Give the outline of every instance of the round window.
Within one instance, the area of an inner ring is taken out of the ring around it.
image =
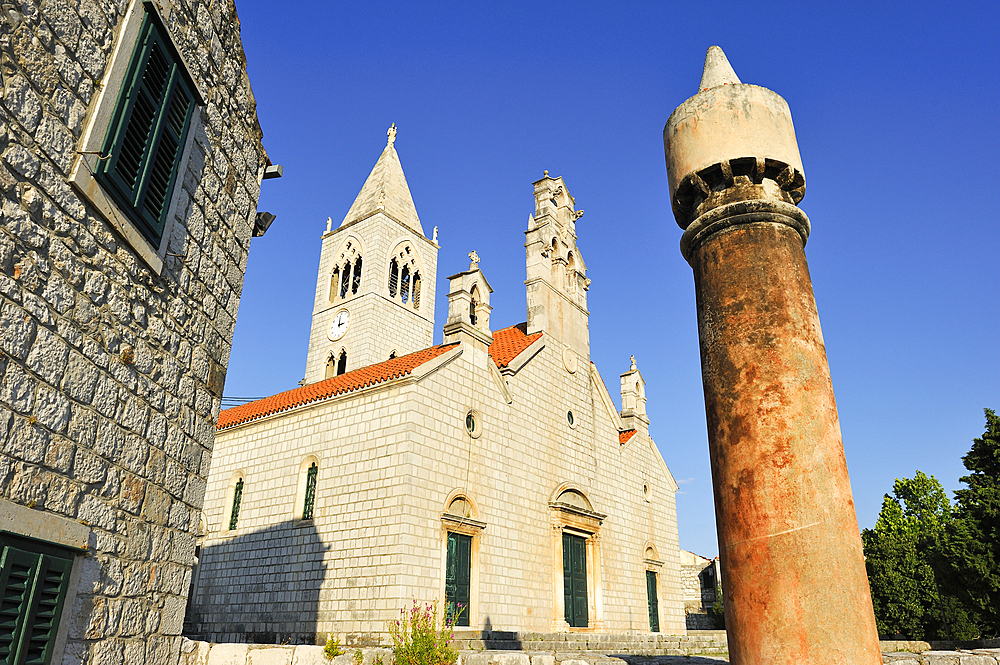
[[[645,500],[648,501],[650,500],[651,491],[650,487],[648,483],[644,483],[642,489],[643,495]]]
[[[467,413],[465,419],[465,427],[470,436],[477,439],[481,433],[482,415],[477,409],[470,409]]]

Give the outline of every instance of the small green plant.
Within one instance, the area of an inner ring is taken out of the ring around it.
[[[336,657],[343,654],[340,646],[340,642],[339,638],[335,638],[330,634],[328,632],[327,640],[323,652],[326,659],[331,660]]]
[[[373,659],[373,665],[383,665],[383,661],[382,656],[381,654],[377,654]]]
[[[724,596],[723,591],[720,584],[716,584],[715,601],[709,612],[713,618],[717,629],[725,629]]]
[[[364,658],[364,654],[360,648],[356,649],[353,655],[353,661],[355,665],[362,665]]]
[[[389,629],[392,639],[396,665],[455,665],[459,654],[452,645],[455,617],[445,617],[442,623],[442,628],[438,628],[437,603],[420,605],[415,599],[410,608],[400,610],[400,618],[389,623]]]

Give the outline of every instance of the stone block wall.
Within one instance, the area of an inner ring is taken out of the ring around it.
[[[385,625],[414,599],[443,605],[447,528],[440,519],[453,495],[461,493],[476,505],[472,518],[486,524],[474,541],[471,622],[475,628],[552,631],[560,595],[553,582],[562,575],[561,532],[553,528],[550,503],[560,485],[568,481],[591,499],[595,510],[608,515],[600,534],[600,559],[593,562],[595,632],[649,632],[644,558],[651,545],[658,563],[660,631],[683,634],[674,484],[650,438],[641,431],[624,446],[596,387],[590,363],[580,363],[572,374],[564,367],[564,345],[546,338],[548,345],[507,381],[514,402],[509,405],[486,367],[486,353],[463,342],[461,355],[414,383],[377,386],[219,432],[216,458],[206,498],[207,535],[203,546],[192,621],[196,634],[215,641],[313,643],[331,632],[349,646],[388,643]],[[303,522],[296,489],[307,455],[318,460],[315,518]],[[231,487],[237,477],[245,478],[237,530],[227,529],[232,507]],[[464,426],[468,409],[479,410],[483,431],[472,441]],[[568,410],[576,414],[573,427],[567,421]]]
[[[97,155],[79,155],[89,135],[101,141],[121,83],[111,74],[132,56],[136,12],[146,11],[141,2],[122,0],[49,0],[4,6],[0,16],[2,94],[0,109],[0,518],[31,509],[38,520],[7,519],[3,529],[42,540],[80,522],[87,527],[86,554],[76,557],[57,645],[65,663],[173,663],[178,659],[181,628],[217,418],[265,160],[233,2],[163,1],[155,5],[205,103],[196,107],[170,209],[172,217],[157,252],[142,246],[135,231],[115,224],[93,198],[71,183],[73,171],[94,167]],[[42,526],[26,533],[28,522]]]

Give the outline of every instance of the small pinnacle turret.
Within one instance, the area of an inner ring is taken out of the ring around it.
[[[717,46],[711,46],[707,52],[702,76],[698,91],[703,91],[715,87],[730,84],[737,84],[741,83],[722,49]]]

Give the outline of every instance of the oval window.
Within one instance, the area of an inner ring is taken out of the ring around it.
[[[482,415],[477,409],[470,409],[467,413],[465,419],[465,426],[467,431],[472,438],[477,438],[481,435],[482,419]]]

